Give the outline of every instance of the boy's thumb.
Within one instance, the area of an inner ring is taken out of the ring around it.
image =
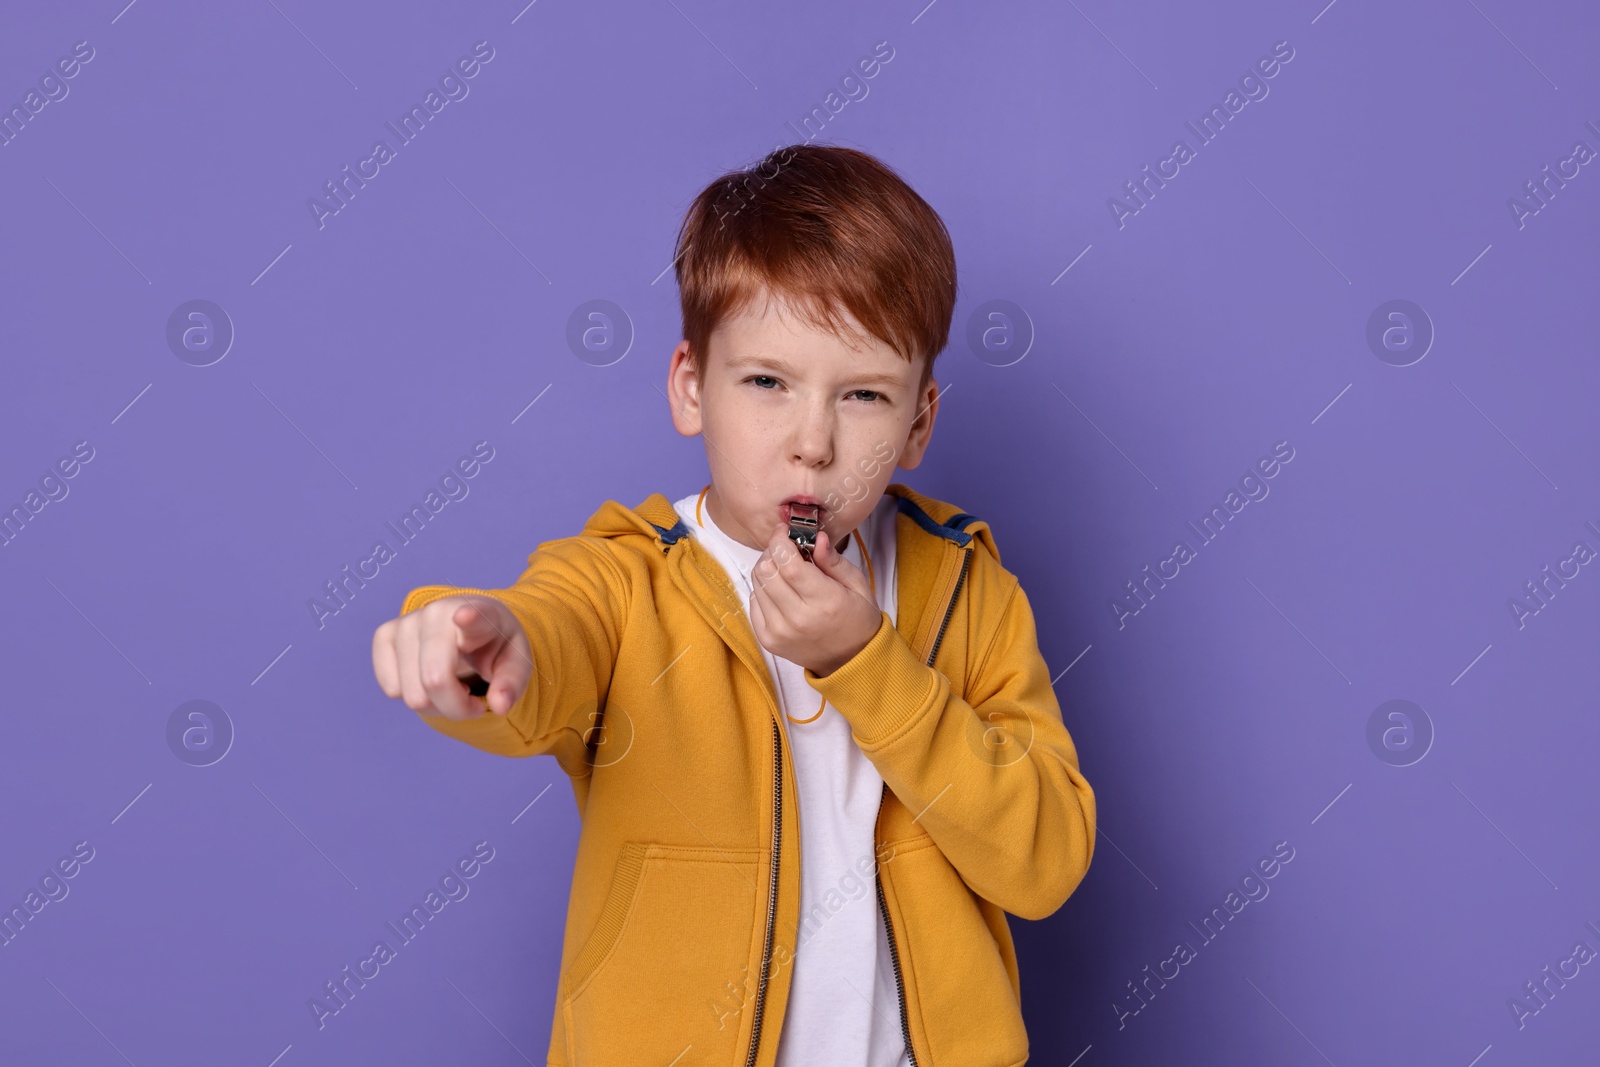
[[[484,699],[486,708],[492,713],[504,716],[515,706],[531,683],[531,662],[517,654],[520,650],[513,646],[506,649],[493,666],[491,675],[488,680],[488,691]]]
[[[859,570],[837,551],[832,538],[826,531],[818,533],[816,550],[813,554],[813,559],[828,575],[859,594],[870,597],[869,586]]]
[[[505,681],[497,681],[493,683],[485,700],[486,706],[491,713],[502,715],[506,715],[516,703],[520,692],[511,684]]]

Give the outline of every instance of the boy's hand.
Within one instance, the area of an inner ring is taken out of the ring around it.
[[[528,684],[533,669],[529,645],[522,625],[504,604],[492,597],[469,594],[441,598],[380,625],[373,636],[373,663],[377,681],[387,697],[402,697],[408,707],[426,716],[441,716],[457,720],[477,718],[487,709],[503,716],[514,706]],[[489,682],[489,691],[483,699],[471,696],[462,679],[474,672]]]
[[[811,670],[816,676],[826,676],[858,654],[879,630],[882,615],[863,572],[836,552],[827,531],[818,532],[810,564],[804,559],[787,535],[787,526],[778,523],[761,558],[752,570],[751,623],[759,642],[772,653]]]

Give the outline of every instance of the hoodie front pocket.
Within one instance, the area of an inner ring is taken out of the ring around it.
[[[1030,1048],[1019,1002],[994,934],[989,930],[975,896],[930,838],[925,845],[920,839],[899,844],[885,866],[894,887],[894,918],[904,943],[901,965],[917,995],[908,1008],[920,1022],[928,1061],[934,1064],[959,1064],[977,1067],[1005,1067],[1023,1062]]]
[[[742,1064],[764,937],[766,848],[719,849],[629,842],[622,848],[597,925],[568,971],[563,1009],[570,1064],[575,1067],[636,1063]]]

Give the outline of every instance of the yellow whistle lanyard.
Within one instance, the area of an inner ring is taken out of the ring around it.
[[[866,548],[864,539],[857,537],[857,543],[867,567],[870,585],[875,603],[876,599],[875,577],[871,560]],[[823,713],[826,707],[826,698],[824,697],[817,712],[808,718],[802,719],[797,719],[791,716],[784,710],[783,714],[788,721],[795,724],[807,724],[817,720]],[[710,485],[708,484],[702,491],[697,500],[696,509],[697,524],[704,528],[701,506]]]

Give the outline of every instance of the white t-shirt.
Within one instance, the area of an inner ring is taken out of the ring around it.
[[[777,1067],[909,1067],[900,1022],[898,995],[887,936],[877,901],[875,879],[875,825],[883,787],[881,776],[854,741],[848,721],[830,704],[814,722],[782,724],[789,740],[799,796],[802,902],[791,988],[777,1058]],[[843,555],[866,575],[859,541],[865,539],[879,607],[896,621],[895,538],[896,497],[886,494],[851,536]],[[716,526],[708,511],[697,492],[675,502],[674,509],[694,536],[722,565],[737,589],[748,620],[753,568],[763,552],[734,541]],[[806,720],[817,713],[823,697],[806,682],[803,667],[762,649],[785,715]]]

